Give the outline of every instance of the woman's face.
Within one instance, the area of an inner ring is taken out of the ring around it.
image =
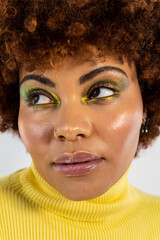
[[[27,150],[30,154],[34,163],[40,174],[50,185],[67,198],[73,200],[85,200],[94,198],[99,196],[106,192],[110,187],[118,181],[128,168],[134,157],[137,147],[139,139],[140,129],[143,117],[143,104],[138,82],[136,76],[136,70],[133,64],[129,66],[127,62],[121,63],[113,57],[107,56],[104,62],[98,61],[95,63],[81,59],[81,61],[77,61],[78,58],[67,58],[60,68],[45,71],[42,75],[40,69],[32,72],[27,72],[24,67],[20,69],[20,105],[18,123],[20,136]],[[69,172],[63,172],[58,169],[55,164],[60,156],[71,154],[71,155],[84,152],[94,154],[103,160],[97,160],[99,164],[94,168],[88,168],[88,171],[69,174]]]

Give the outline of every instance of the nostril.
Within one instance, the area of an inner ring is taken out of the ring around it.
[[[83,134],[79,134],[76,136],[83,137],[84,139],[85,135]]]
[[[66,137],[62,135],[59,135],[58,138],[60,141],[65,141],[65,139],[69,139],[68,140],[70,139],[71,141],[70,137]],[[77,134],[77,138],[78,137],[84,138],[86,136],[83,134]],[[74,141],[76,137],[75,135],[74,139],[72,137],[72,141],[73,139]]]
[[[65,139],[66,138],[62,135],[61,134],[58,138],[60,139],[58,140],[64,141]]]

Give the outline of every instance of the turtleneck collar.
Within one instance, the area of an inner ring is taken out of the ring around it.
[[[40,206],[45,209],[55,214],[64,218],[67,218],[79,221],[105,221],[107,217],[113,214],[118,211],[120,212],[132,202],[132,198],[131,194],[130,187],[127,176],[131,166],[128,169],[124,174],[108,191],[96,198],[88,200],[80,201],[76,201],[70,200],[63,196],[46,182],[41,176],[35,166],[33,162],[32,162],[30,167],[24,171],[21,177],[21,182],[28,199],[33,201]]]

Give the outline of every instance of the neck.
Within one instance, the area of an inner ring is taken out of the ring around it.
[[[106,192],[100,196],[96,198],[88,200],[80,201],[75,201],[67,199],[47,183],[41,176],[32,161],[30,168],[27,169],[22,176],[21,179],[25,191],[29,198],[31,198],[36,204],[40,205],[47,210],[65,218],[68,218],[81,221],[101,221],[107,219],[109,215],[114,215],[114,211],[120,211],[132,203],[132,197],[130,191],[131,186],[129,185],[127,175],[130,169],[130,166],[128,169],[120,179]]]

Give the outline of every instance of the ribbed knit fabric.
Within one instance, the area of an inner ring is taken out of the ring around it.
[[[40,175],[32,162],[30,168],[22,169],[6,177],[0,178],[0,240],[127,240],[160,240],[160,197],[153,196],[145,193],[131,186],[128,181],[127,175],[130,168],[127,171],[109,190],[99,197],[90,200],[82,201],[73,201],[64,197],[47,183]]]

